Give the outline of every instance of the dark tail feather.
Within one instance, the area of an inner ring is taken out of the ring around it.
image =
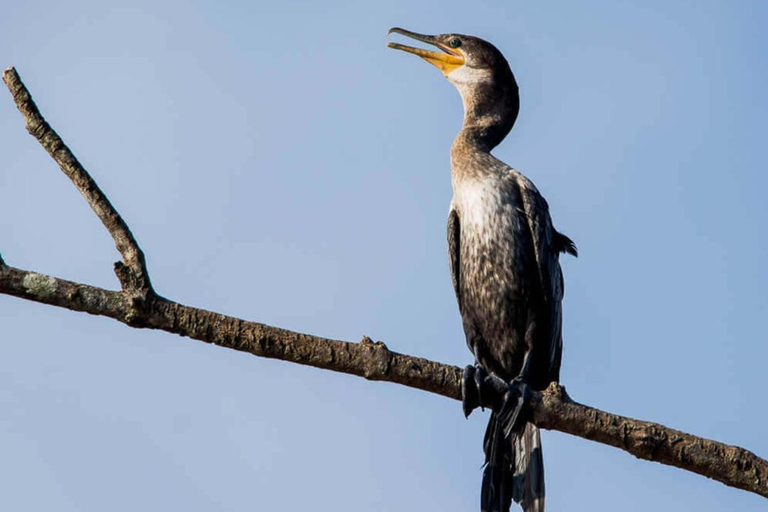
[[[492,413],[485,437],[484,445],[486,460],[481,493],[481,512],[509,512],[512,500],[521,505],[524,512],[543,512],[545,499],[543,458],[539,430],[533,423],[526,423],[522,429],[511,433],[509,437],[504,436],[504,427],[498,419],[496,413]]]
[[[557,252],[564,252],[570,254],[575,257],[578,257],[578,251],[576,246],[572,239],[561,233],[554,231],[554,247]]]

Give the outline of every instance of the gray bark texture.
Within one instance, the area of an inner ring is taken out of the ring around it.
[[[124,261],[115,264],[115,271],[121,284],[121,291],[112,291],[8,266],[0,255],[0,293],[32,301],[112,318],[133,327],[157,329],[262,357],[267,357],[364,377],[369,380],[393,382],[461,401],[462,370],[456,367],[391,351],[385,344],[365,337],[358,344],[304,334],[182,305],[158,296],[152,288],[143,253],[127,225],[94,181],[58,135],[43,118],[14,68],[3,71],[3,78],[26,122],[27,129],[42,145],[78,189],[112,236]],[[533,393],[531,408],[533,422],[541,428],[560,431],[621,449],[639,458],[677,467],[768,498],[768,462],[745,449],[702,438],[653,423],[612,414],[573,401],[561,385],[553,383],[545,392]]]

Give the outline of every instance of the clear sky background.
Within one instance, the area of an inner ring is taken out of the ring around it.
[[[768,105],[768,3],[711,1],[481,2],[391,0],[386,2],[136,2],[30,1],[7,4],[0,18],[0,67],[15,65],[40,107],[123,214],[145,251],[158,293],[188,304],[299,331],[353,341],[365,334],[397,351],[463,366],[469,362],[447,267],[445,224],[450,198],[449,147],[462,119],[461,99],[439,72],[416,57],[385,48],[387,28],[396,25],[427,33],[460,31],[493,41],[508,58],[521,87],[522,109],[516,128],[495,154],[533,179],[549,202],[555,225],[579,244],[580,259],[563,258],[566,281],[563,381],[575,399],[606,410],[652,421],[768,454],[765,320],[768,315],[768,209],[765,164]],[[0,510],[102,511],[181,510],[478,511],[485,413],[463,419],[459,403],[416,390],[245,355],[159,332],[131,329],[113,321],[0,296]],[[76,190],[26,131],[9,95],[0,90],[0,250],[8,264],[112,289],[118,286],[111,264],[119,257],[110,238]],[[683,471],[635,459],[626,453],[556,432],[543,432],[549,511],[766,511],[766,500]]]

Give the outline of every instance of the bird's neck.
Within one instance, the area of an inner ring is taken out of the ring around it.
[[[518,87],[510,71],[509,76],[497,77],[487,82],[479,83],[468,83],[454,82],[461,95],[464,106],[464,119],[462,127],[454,142],[452,151],[472,149],[485,152],[489,152],[501,142],[511,130],[517,117],[519,109],[519,98]]]

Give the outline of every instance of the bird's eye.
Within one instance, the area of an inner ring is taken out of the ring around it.
[[[449,43],[449,45],[453,48],[458,48],[461,44],[461,43],[460,39],[456,38],[453,38]]]

